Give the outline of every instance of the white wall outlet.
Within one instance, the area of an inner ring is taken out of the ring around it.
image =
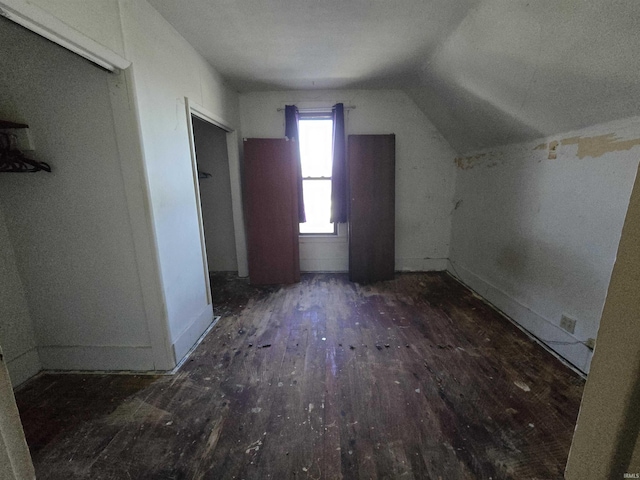
[[[572,334],[574,334],[577,320],[576,319],[565,314],[564,313],[561,317],[560,323],[560,327]]]

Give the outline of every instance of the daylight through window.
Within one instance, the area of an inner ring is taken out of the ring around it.
[[[300,223],[300,234],[336,234],[335,225],[330,222],[331,193],[332,153],[332,138],[333,122],[330,114],[302,114],[299,123],[299,137],[303,184],[303,196],[307,223]]]

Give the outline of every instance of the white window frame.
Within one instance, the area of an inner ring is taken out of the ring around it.
[[[299,233],[300,240],[305,240],[304,244],[310,239],[309,243],[323,243],[329,241],[346,241],[346,231],[342,232],[343,229],[340,224],[333,222],[334,229],[332,233],[325,232],[313,233]],[[299,112],[299,121],[312,120],[333,120],[333,116],[331,111],[322,111],[311,111]],[[304,192],[304,180],[331,180],[332,176],[326,177],[306,177],[302,176],[303,190]],[[344,240],[339,237],[345,237]]]

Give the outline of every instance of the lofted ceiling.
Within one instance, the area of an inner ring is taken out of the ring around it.
[[[290,89],[380,88],[405,90],[459,153],[546,136],[590,125],[640,114],[640,2],[634,0],[270,0],[148,0],[239,92]]]

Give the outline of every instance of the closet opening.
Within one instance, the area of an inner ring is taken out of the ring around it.
[[[201,223],[201,235],[203,243],[203,258],[207,279],[213,274],[221,272],[237,275],[238,270],[232,201],[232,195],[226,130],[192,113],[190,115],[192,127],[192,137],[195,166],[195,175],[197,179],[197,197]]]

